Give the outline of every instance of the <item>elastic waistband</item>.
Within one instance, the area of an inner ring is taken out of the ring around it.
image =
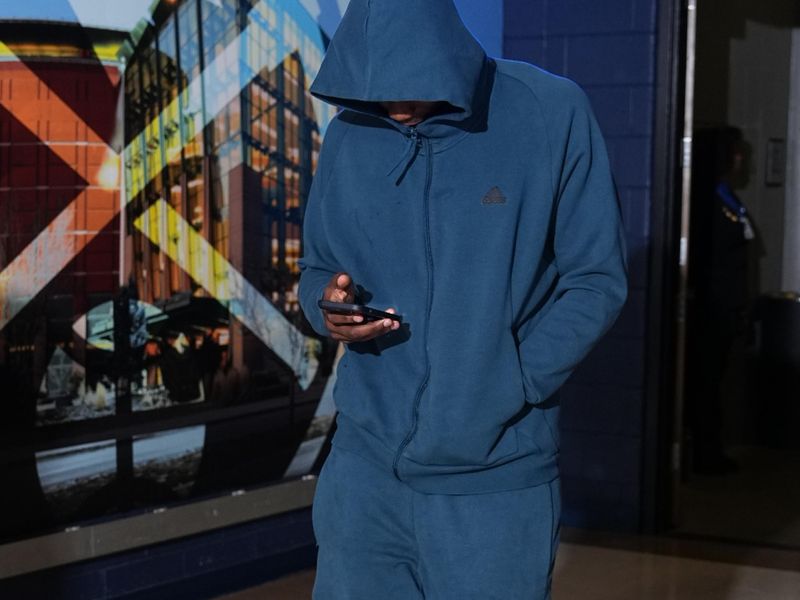
[[[526,453],[500,464],[489,467],[449,467],[445,465],[422,465],[401,456],[398,466],[399,479],[413,489],[422,493],[455,495],[487,493],[531,487],[552,481],[558,477],[558,455],[545,456],[535,453]],[[393,476],[393,465],[396,449],[389,447],[373,434],[339,411],[336,420],[337,428],[331,443],[342,449],[351,451],[376,464]]]

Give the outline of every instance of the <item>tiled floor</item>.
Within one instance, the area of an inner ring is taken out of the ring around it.
[[[737,446],[728,448],[730,454],[739,462],[740,471],[724,476],[691,476],[681,487],[681,521],[680,532],[706,537],[721,538],[780,546],[800,548],[800,450],[778,450],[757,446]]]
[[[557,570],[554,586],[554,599],[559,600],[642,600],[797,600],[800,595],[800,572],[788,571],[655,554],[586,546],[567,545],[558,558]]]
[[[800,600],[800,552],[754,548],[746,546],[664,538],[628,537],[586,533],[566,530],[557,559],[553,594],[554,600]],[[313,570],[307,570],[249,590],[225,596],[223,600],[300,600],[310,598],[314,575]]]

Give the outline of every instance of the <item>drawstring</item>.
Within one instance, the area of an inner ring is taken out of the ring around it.
[[[396,181],[394,185],[399,185],[416,157],[422,142],[417,131],[414,128],[407,136],[407,144],[404,152],[398,161],[386,174],[388,176],[394,172],[403,161],[407,159],[406,163]]]

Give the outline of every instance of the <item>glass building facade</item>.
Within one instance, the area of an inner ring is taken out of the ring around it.
[[[195,327],[192,332],[173,330],[182,343],[202,348],[205,339],[227,348],[227,358],[237,373],[248,373],[249,391],[261,397],[269,391],[258,383],[260,375],[286,386],[266,335],[245,318],[229,320],[221,313],[230,312],[232,276],[268,300],[295,330],[308,334],[296,296],[301,239],[302,216],[322,137],[334,110],[308,95],[307,87],[319,67],[324,50],[323,34],[298,2],[228,0],[218,3],[192,0],[160,4],[153,13],[156,25],[145,33],[127,63],[125,74],[127,232],[130,237],[129,269],[139,301],[155,305]],[[195,391],[185,391],[195,400],[221,397],[208,380]],[[163,383],[165,372],[148,373],[150,388]]]

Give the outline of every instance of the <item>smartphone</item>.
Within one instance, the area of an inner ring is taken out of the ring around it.
[[[364,317],[364,322],[370,322],[387,318],[400,322],[402,322],[402,315],[390,313],[365,305],[334,302],[320,299],[318,302],[319,307],[330,312],[347,315],[360,315]]]

